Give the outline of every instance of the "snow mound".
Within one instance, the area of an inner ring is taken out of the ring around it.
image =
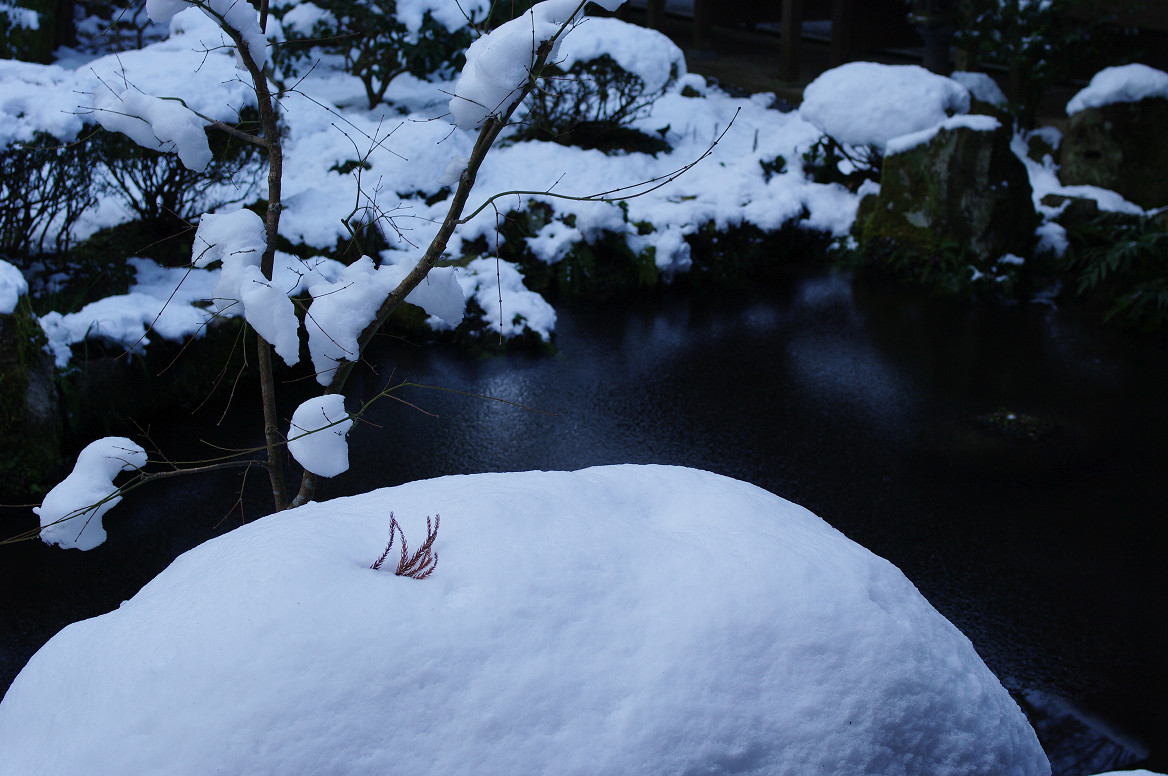
[[[444,477],[307,506],[249,524],[186,553],[117,611],[66,627],[32,658],[0,704],[0,773],[337,774],[353,773],[504,774],[681,774],[1047,775],[1051,772],[1031,727],[965,637],[931,607],[898,569],[852,542],[806,510],[748,484],[686,468],[626,465],[582,470]],[[437,571],[420,581],[369,568],[387,543],[391,510],[414,549],[425,537],[425,516],[441,514]]]
[[[970,107],[970,94],[967,88],[953,80],[933,73],[917,65],[887,65],[871,62],[852,62],[824,72],[805,88],[799,112],[803,118],[837,141],[849,145],[871,145],[881,148],[891,139],[933,127],[954,114],[967,113]]]
[[[1137,102],[1147,98],[1168,98],[1168,73],[1140,64],[1127,65],[1105,68],[1094,75],[1087,87],[1078,92],[1067,104],[1066,111],[1068,116],[1089,108],[1097,108],[1105,105],[1124,102]]]

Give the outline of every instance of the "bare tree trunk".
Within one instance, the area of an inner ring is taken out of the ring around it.
[[[266,246],[261,258],[261,271],[266,279],[272,280],[279,224],[282,207],[282,144],[279,130],[278,117],[266,74],[257,64],[247,44],[238,31],[223,23],[223,27],[232,38],[241,60],[252,79],[260,112],[261,130],[269,162],[267,208],[265,218]],[[257,334],[257,354],[260,377],[264,421],[266,465],[271,485],[275,510],[280,511],[289,507],[285,479],[285,452],[276,405],[276,394],[271,344]]]

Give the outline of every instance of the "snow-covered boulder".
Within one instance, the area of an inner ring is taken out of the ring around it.
[[[862,774],[866,776],[1045,776],[1051,769],[1022,713],[961,633],[933,609],[895,567],[852,542],[806,510],[748,484],[675,466],[616,466],[578,471],[444,477],[308,506],[252,523],[186,553],[117,611],[66,627],[29,661],[0,705],[0,774],[344,774],[349,773],[506,774]],[[427,515],[441,514],[437,570],[424,581],[393,575],[397,546],[379,571],[370,568],[387,543],[391,511],[414,548],[425,539]]]
[[[1069,119],[1061,147],[1059,178],[1064,185],[1090,185],[1114,191],[1143,208],[1152,208],[1168,205],[1168,181],[1162,173],[1168,164],[1168,143],[1162,129],[1168,121],[1168,73],[1142,65],[1134,64],[1104,69],[1095,75],[1088,86],[1075,95],[1066,106]]]
[[[878,199],[873,207],[869,202],[855,224],[860,241],[889,244],[935,264],[937,256],[951,256],[959,246],[963,261],[972,260],[980,271],[989,271],[989,264],[1007,252],[1028,253],[1038,221],[1026,168],[1011,149],[1011,132],[990,115],[957,115],[932,128],[887,141]]]

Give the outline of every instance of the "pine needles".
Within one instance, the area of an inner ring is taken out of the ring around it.
[[[395,571],[395,575],[419,579],[424,579],[431,575],[437,566],[438,556],[433,550],[433,545],[436,539],[440,523],[440,515],[436,515],[433,524],[427,515],[427,534],[425,542],[410,556],[404,531],[391,512],[390,519],[390,536],[388,544],[382,554],[369,568],[379,570],[389,556],[395,540],[395,535],[400,535],[400,558]]]

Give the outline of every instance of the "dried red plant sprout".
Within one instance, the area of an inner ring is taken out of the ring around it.
[[[437,565],[438,557],[432,546],[436,539],[440,523],[440,515],[436,515],[433,522],[427,515],[427,538],[416,552],[410,555],[408,549],[408,544],[403,530],[391,511],[390,522],[390,536],[388,544],[379,558],[369,568],[376,570],[380,569],[391,552],[396,535],[400,535],[401,544],[399,561],[395,570],[395,575],[419,579],[424,579],[432,574]]]

